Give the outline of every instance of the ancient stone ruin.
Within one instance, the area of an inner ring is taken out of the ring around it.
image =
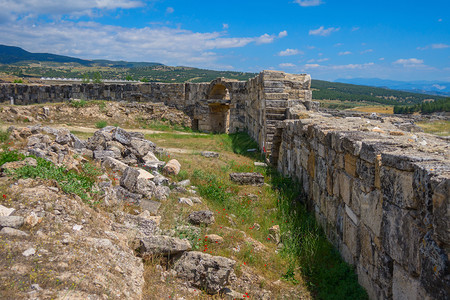
[[[319,112],[317,103],[312,101],[309,74],[295,75],[272,71],[263,71],[258,76],[245,82],[220,78],[208,83],[165,84],[161,83],[129,84],[82,84],[45,86],[4,84],[0,86],[0,101],[12,101],[21,105],[37,103],[67,101],[72,98],[120,101],[159,102],[178,108],[190,116],[193,128],[201,131],[223,133],[246,131],[256,140],[269,161],[284,174],[298,179],[302,184],[308,207],[313,211],[328,237],[347,262],[355,266],[360,284],[366,289],[371,299],[448,299],[450,282],[449,260],[450,236],[450,160],[448,139],[414,131],[414,126],[397,117],[357,116]]]

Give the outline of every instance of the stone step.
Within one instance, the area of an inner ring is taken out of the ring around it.
[[[284,114],[286,110],[286,108],[282,108],[270,107],[266,107],[266,115],[267,113],[280,114]]]
[[[268,113],[267,112],[266,117],[269,120],[285,120],[286,118],[285,114],[283,113],[284,114]]]

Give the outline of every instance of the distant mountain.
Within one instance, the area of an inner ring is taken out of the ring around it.
[[[19,47],[12,46],[0,45],[0,64],[14,64],[16,63],[33,61],[40,62],[72,63],[77,63],[86,66],[104,66],[118,68],[126,68],[141,67],[158,66],[163,65],[159,63],[147,62],[132,62],[122,61],[100,60],[87,60],[66,56],[52,54],[46,53],[32,53],[25,50]]]
[[[360,85],[372,86],[404,91],[419,93],[436,95],[445,96],[450,96],[450,82],[436,81],[412,81],[408,82],[400,81],[388,80],[376,78],[354,78],[350,79],[338,79],[334,81],[337,82]]]

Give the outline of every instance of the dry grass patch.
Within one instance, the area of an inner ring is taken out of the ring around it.
[[[424,122],[418,122],[417,125],[419,125],[424,131],[424,132],[433,134],[441,136],[449,136],[450,134],[450,121],[448,120],[438,120],[440,121]]]

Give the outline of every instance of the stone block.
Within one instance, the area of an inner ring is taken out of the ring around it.
[[[383,201],[379,190],[375,190],[369,193],[365,193],[361,191],[358,196],[360,204],[360,214],[362,222],[377,236],[379,237],[381,232],[381,227],[383,215]]]
[[[344,164],[346,173],[353,177],[357,177],[357,171],[356,173],[357,166],[356,168],[357,161],[357,157],[351,154],[347,153],[346,153],[344,157]]]
[[[390,202],[402,208],[410,208],[417,209],[419,204],[417,200],[414,196],[413,185],[414,174],[411,172],[407,172],[387,167],[382,167],[380,175],[381,182],[381,186],[383,193],[383,200]]]
[[[420,260],[419,249],[423,239],[424,234],[422,233],[424,230],[420,225],[419,221],[415,219],[412,214],[415,212],[400,208],[385,201],[383,203],[383,217],[381,231],[381,238],[383,242],[383,246],[386,252],[392,259],[406,268],[411,272],[420,273]]]
[[[392,299],[399,300],[422,300],[433,299],[427,296],[425,292],[421,286],[419,280],[404,270],[399,264],[394,264],[393,272],[392,291]]]
[[[347,205],[350,205],[352,189],[353,179],[344,172],[339,172],[338,176],[339,188],[339,194],[340,196]]]

